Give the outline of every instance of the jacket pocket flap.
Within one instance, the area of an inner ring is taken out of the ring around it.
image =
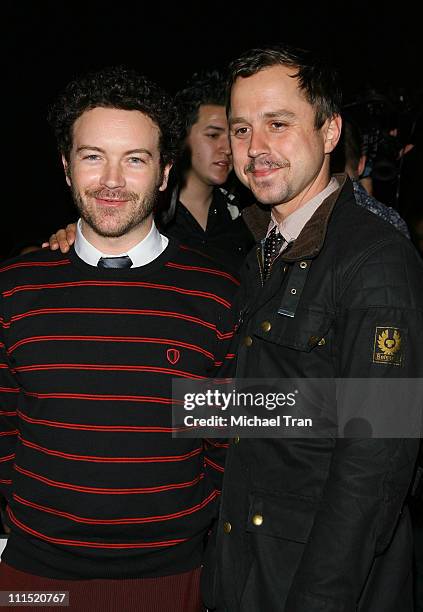
[[[250,496],[250,503],[247,528],[247,532],[249,532],[282,538],[288,540],[307,544],[313,524],[317,505],[315,500],[309,500],[292,496],[272,496],[257,494]]]
[[[303,309],[298,309],[294,318],[287,317],[278,313],[269,313],[259,325],[257,330],[254,330],[254,335],[259,337],[264,340],[298,350],[309,352],[320,343],[324,342],[323,338],[328,332],[332,324],[334,316],[330,313]]]

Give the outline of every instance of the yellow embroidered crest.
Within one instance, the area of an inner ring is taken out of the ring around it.
[[[376,327],[374,345],[373,362],[387,364],[402,365],[403,352],[402,351],[402,337],[399,329],[391,327]]]

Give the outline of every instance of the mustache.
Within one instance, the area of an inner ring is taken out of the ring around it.
[[[123,200],[127,200],[135,202],[138,200],[138,194],[129,191],[121,190],[110,190],[102,188],[96,189],[88,189],[84,192],[85,196],[93,198],[109,200],[117,200],[115,201]]]
[[[280,161],[276,161],[268,159],[257,161],[253,159],[245,168],[245,173],[251,173],[257,170],[264,169],[277,169],[289,167],[290,163],[286,160]]]

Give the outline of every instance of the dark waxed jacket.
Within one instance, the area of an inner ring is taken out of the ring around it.
[[[413,474],[419,440],[400,438],[340,438],[332,437],[310,438],[234,439],[228,451],[216,548],[210,545],[204,571],[203,588],[206,605],[231,612],[408,612],[412,610],[410,586],[411,546],[408,517],[403,505]],[[239,345],[237,363],[237,378],[414,378],[423,377],[423,267],[412,245],[399,232],[355,203],[351,182],[343,175],[337,177],[342,186],[322,203],[290,249],[280,255],[272,266],[271,276],[262,287],[260,253],[250,253],[246,263],[240,306]],[[380,338],[384,330],[397,331],[403,340],[396,352],[381,349]]]

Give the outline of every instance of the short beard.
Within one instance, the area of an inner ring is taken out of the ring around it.
[[[107,193],[107,189],[101,189],[93,190],[87,189],[84,193],[84,197],[72,187],[73,199],[81,217],[88,226],[92,228],[97,235],[108,238],[120,238],[144,222],[152,213],[156,205],[159,191],[157,184],[147,193],[141,198],[139,194],[132,192],[125,192],[121,191],[117,193],[112,191]],[[119,223],[108,227],[107,223],[102,223],[102,221],[113,220],[120,212],[111,208],[108,212],[106,205],[102,215],[95,215],[95,208],[90,209],[85,202],[89,199],[98,198],[100,197],[119,200],[121,198],[129,201],[131,206]]]

